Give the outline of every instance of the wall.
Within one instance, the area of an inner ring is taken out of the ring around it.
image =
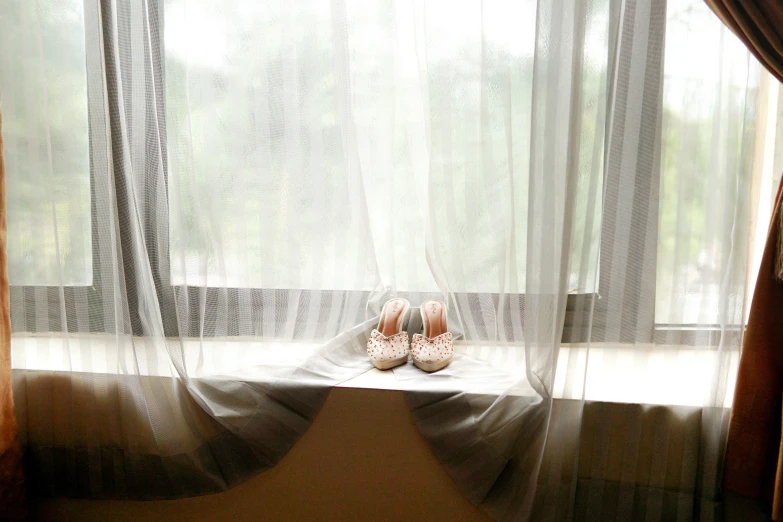
[[[276,467],[224,493],[170,501],[117,501],[58,499],[36,499],[31,504],[31,519],[59,521],[144,521],[193,520],[236,522],[266,520],[488,520],[481,512],[467,501],[436,460],[415,427],[401,391],[335,387],[310,429]],[[660,498],[660,492],[677,495],[687,492],[688,486],[696,481],[702,411],[698,408],[651,406],[586,402],[581,428],[572,424],[573,412],[565,411],[580,405],[573,401],[556,401],[549,433],[552,440],[565,439],[576,429],[581,431],[574,518],[578,520],[612,519],[618,508],[612,492],[621,483],[636,489],[635,500],[643,506],[649,498]],[[724,505],[717,504],[716,519],[752,521],[768,519],[759,503],[729,496]],[[542,465],[544,476],[551,476],[558,462],[572,462],[573,455],[554,456],[547,448]],[[656,451],[655,440],[666,440],[665,451]],[[553,474],[567,479],[573,470],[565,469]],[[629,441],[637,450],[627,456]],[[630,462],[635,473],[626,477]],[[654,433],[665,434],[663,439],[652,437]],[[558,442],[551,447],[568,447]]]
[[[401,391],[334,388],[311,428],[275,468],[223,493],[170,501],[112,501],[61,499],[37,499],[32,502],[31,515],[32,520],[73,521],[144,521],[193,520],[234,522],[268,520],[452,520],[469,521],[488,520],[479,510],[467,501],[436,460],[414,426]]]

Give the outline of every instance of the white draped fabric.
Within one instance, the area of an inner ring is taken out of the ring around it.
[[[432,375],[408,365],[393,370],[425,439],[468,498],[499,519],[711,519],[719,512],[722,454],[758,232],[770,205],[777,119],[764,117],[777,100],[746,50],[699,0],[528,0],[440,1],[12,0],[0,15],[0,92],[5,126],[15,401],[33,490],[40,494],[133,499],[170,498],[221,491],[277,463],[309,425],[332,387],[372,370],[364,348],[383,302],[391,296],[407,297],[415,307],[426,298],[441,298],[448,305],[450,329],[460,336],[452,365]]]

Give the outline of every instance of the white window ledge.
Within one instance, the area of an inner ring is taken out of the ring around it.
[[[564,345],[560,350],[554,388],[554,398],[625,403],[689,406],[731,406],[739,355],[736,350],[722,353],[701,348],[658,345],[594,345]],[[177,377],[168,357],[157,356],[164,347],[150,345],[151,339],[88,334],[70,336],[18,334],[11,337],[12,369],[33,371],[114,374],[135,374],[163,377]],[[344,388],[395,390],[425,390],[453,389],[457,385],[466,391],[480,393],[501,393],[511,388],[511,394],[536,395],[525,377],[524,346],[468,346],[457,343],[455,360],[449,369],[435,374],[420,373],[411,363],[392,372],[372,369],[337,386]],[[212,376],[234,376],[241,379],[254,379],[254,368],[263,368],[256,377],[281,375],[287,369],[299,366],[318,346],[312,343],[274,342],[241,339],[221,340],[185,340],[185,365],[190,376],[197,378]],[[713,377],[719,374],[727,375],[724,382],[713,383]],[[169,349],[179,349],[179,340],[170,340]],[[716,364],[722,364],[727,371],[717,373]]]

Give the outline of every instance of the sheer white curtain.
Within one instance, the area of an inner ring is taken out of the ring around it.
[[[446,2],[142,0],[15,0],[0,18],[0,90],[5,118],[15,397],[36,492],[98,497],[169,498],[222,490],[274,465],[308,427],[331,387],[370,370],[364,346],[384,300],[398,294],[417,304],[430,296],[447,301],[451,329],[462,336],[452,365],[430,376],[407,365],[394,370],[425,438],[466,495],[496,518],[711,518],[718,510],[721,454],[742,327],[757,208],[765,173],[754,167],[759,71],[749,55],[700,1],[567,0]]]
[[[562,346],[556,374],[555,397],[569,398],[553,410],[539,482],[540,514],[545,518],[689,520],[695,517],[710,519],[722,517],[720,489],[723,450],[746,309],[746,277],[753,257],[755,208],[750,204],[761,177],[771,177],[771,169],[754,171],[754,147],[767,131],[757,125],[759,67],[740,44],[700,2],[624,2],[619,8],[620,29],[615,51],[603,187],[603,206],[597,299],[588,313],[575,306],[576,322],[589,330],[589,344],[573,338]],[[560,495],[574,502],[551,502]]]

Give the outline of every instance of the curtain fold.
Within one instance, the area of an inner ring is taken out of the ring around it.
[[[724,486],[727,490],[753,498],[763,498],[769,503],[773,520],[783,520],[783,465],[780,454],[781,406],[780,346],[783,339],[783,325],[780,318],[780,304],[783,297],[783,236],[780,231],[783,223],[779,188],[755,286],[742,352],[735,391],[726,455]],[[783,4],[773,1],[705,0],[711,9],[736,35],[778,81],[783,81]]]
[[[11,334],[7,261],[6,190],[6,178],[2,118],[2,107],[0,104],[0,518],[7,520],[21,520],[25,518],[25,487],[22,466],[22,453],[18,438],[17,425],[11,379]]]
[[[775,275],[775,259],[781,233],[780,220],[782,183],[775,202],[776,210],[771,221],[752,301],[738,373],[728,439],[724,475],[724,486],[727,490],[752,498],[762,498],[771,508],[772,520],[783,520],[783,462],[781,458],[781,391],[783,384],[781,353],[780,349],[783,344],[783,321],[780,314],[780,304],[783,300],[783,283]]]
[[[781,29],[783,18],[783,6],[775,0],[704,0],[715,13],[736,35],[746,45],[748,49],[779,81],[783,81],[783,33]]]

